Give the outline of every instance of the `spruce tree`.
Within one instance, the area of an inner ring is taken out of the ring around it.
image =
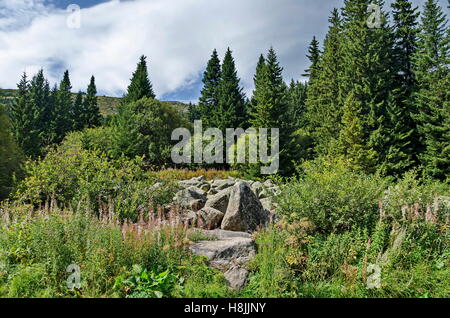
[[[0,201],[6,198],[10,192],[13,186],[14,177],[18,177],[21,173],[20,164],[21,166],[22,154],[12,134],[12,126],[4,105],[0,103]]]
[[[82,130],[85,126],[84,122],[84,118],[85,110],[83,106],[83,92],[79,91],[76,96],[73,106],[71,119],[73,124],[72,129],[74,131],[78,131]]]
[[[206,70],[205,70],[202,81],[204,85],[199,99],[199,103],[198,108],[200,115],[204,127],[214,127],[214,118],[211,114],[217,114],[218,105],[219,101],[218,94],[218,88],[220,83],[221,77],[221,69],[220,60],[218,56],[217,51],[214,49],[210,59],[207,64]]]
[[[289,117],[289,103],[287,91],[287,86],[283,80],[282,73],[283,69],[279,64],[277,56],[273,48],[270,48],[265,63],[258,63],[259,68],[255,77],[255,89],[253,98],[254,102],[252,106],[250,124],[255,128],[278,128],[280,133],[279,148],[280,146],[280,161],[281,173],[287,173],[292,166],[291,161],[290,145],[292,140],[292,134],[295,128],[293,123]]]
[[[145,97],[154,99],[157,97],[154,93],[153,88],[151,82],[149,78],[147,64],[146,60],[146,56],[142,55],[135,71],[132,76],[130,85],[128,87],[126,95],[123,98],[123,103],[129,103],[137,101]]]
[[[289,118],[294,124],[295,129],[305,128],[306,124],[305,111],[306,113],[306,105],[305,107],[307,92],[307,84],[298,81],[294,81],[294,79],[292,79],[289,86],[288,93],[287,91],[288,96],[289,110]]]
[[[212,115],[214,126],[224,131],[227,128],[235,128],[242,127],[246,120],[245,103],[245,98],[240,85],[240,79],[238,78],[234,59],[231,50],[228,48],[224,58],[221,70],[220,82],[217,88],[217,93],[218,103],[217,108],[212,110]]]
[[[444,180],[449,178],[450,172],[450,149],[449,145],[450,135],[450,95],[449,91],[450,83],[449,73],[450,57],[449,32],[447,28],[447,19],[441,8],[435,0],[426,0],[422,16],[417,50],[413,58],[414,72],[418,85],[418,90],[414,95],[414,99],[416,111],[415,118],[423,147],[419,157],[427,175]]]
[[[319,42],[317,41],[315,36],[314,35],[313,39],[310,44],[308,50],[309,55],[307,55],[308,59],[310,60],[311,64],[310,68],[307,69],[303,75],[304,76],[309,78],[314,77],[314,74],[318,66],[321,54],[321,52],[319,48]]]
[[[334,9],[329,19],[330,26],[324,41],[324,48],[318,64],[314,69],[316,73],[314,77],[309,79],[306,106],[307,128],[315,140],[316,146],[316,152],[321,155],[325,155],[333,152],[341,129],[342,111],[344,100],[340,93],[342,77],[342,19],[337,9]]]
[[[361,114],[363,131],[363,148],[378,153],[373,168],[384,162],[387,149],[386,145],[388,140],[385,133],[387,106],[392,85],[393,74],[391,66],[393,40],[391,28],[387,25],[387,15],[381,10],[380,25],[370,29],[368,23],[369,14],[367,9],[372,0],[345,0],[345,6],[343,10],[342,71],[342,77],[340,83],[339,95],[342,100],[346,100],[347,96],[352,93],[352,99],[362,106]],[[383,1],[375,1],[382,9]]]
[[[373,168],[376,155],[375,151],[367,147],[367,144],[364,139],[363,119],[361,117],[363,107],[361,102],[351,91],[347,96],[343,108],[342,125],[342,129],[340,132],[338,145],[340,153],[344,155],[346,159],[350,162],[352,168],[361,169],[367,171],[371,171]]]
[[[95,81],[95,77],[92,76],[89,83],[86,96],[84,100],[84,127],[93,128],[101,125],[101,119],[102,119],[98,105],[97,92]]]
[[[73,106],[72,95],[71,90],[72,88],[69,76],[69,72],[70,71],[66,70],[63,78],[60,84],[57,97],[57,101],[55,109],[55,142],[58,143],[62,141],[68,132],[72,130],[74,124],[73,119]]]
[[[397,0],[392,5],[393,10],[394,34],[393,58],[392,69],[394,77],[392,89],[390,93],[386,114],[386,121],[384,133],[386,136],[385,151],[385,159],[381,165],[380,170],[389,175],[399,175],[411,168],[415,163],[414,157],[419,148],[416,146],[418,138],[412,117],[413,107],[411,96],[415,89],[415,80],[412,68],[412,57],[416,50],[417,43],[417,8],[413,8],[409,0]]]
[[[13,133],[19,146],[27,156],[35,157],[39,155],[41,150],[42,126],[40,121],[41,117],[42,109],[38,108],[35,102],[42,96],[42,92],[38,90],[39,85],[45,85],[41,71],[32,79],[33,87],[33,95],[31,92],[31,84],[28,80],[26,74],[24,73],[18,85],[18,92],[10,108],[10,114],[13,124]]]

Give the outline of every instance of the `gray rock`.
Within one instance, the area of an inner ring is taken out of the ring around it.
[[[183,207],[187,208],[191,208],[191,202],[193,201],[202,200],[205,204],[207,200],[206,193],[200,189],[192,186],[178,192],[175,196],[174,200],[175,202]]]
[[[209,207],[205,207],[198,212],[198,214],[201,218],[204,227],[210,230],[216,229],[216,228],[220,227],[220,225],[223,219],[224,215],[224,213],[216,209]]]
[[[268,221],[268,216],[267,211],[265,211],[261,203],[246,183],[242,182],[238,182],[234,186],[230,195],[230,199],[226,213],[221,226],[222,230],[227,230],[245,232],[252,232],[257,230],[259,226],[264,226]]]
[[[217,238],[216,240],[210,241],[200,241],[190,246],[190,250],[197,255],[206,257],[210,263],[210,264],[219,266],[234,263],[236,264],[244,262],[255,256],[256,251],[254,242],[252,238],[245,236],[248,233],[237,234],[234,236],[228,236],[228,234],[222,234],[220,230],[213,231],[203,231],[208,236]]]
[[[268,188],[270,188],[276,185],[274,183],[271,179],[267,179],[264,183],[264,186]]]
[[[237,290],[241,290],[247,282],[249,272],[244,265],[255,256],[256,252],[254,241],[248,233],[234,232],[220,230],[208,231],[202,230],[207,237],[214,237],[215,239],[211,241],[202,241],[191,245],[190,249],[195,255],[203,256],[207,258],[210,266],[223,271],[230,288]]]
[[[230,288],[234,290],[239,291],[243,289],[247,283],[249,272],[245,267],[237,266],[234,265],[224,273],[224,276],[227,281]]]
[[[205,207],[211,207],[220,211],[223,213],[226,213],[232,188],[228,188],[228,189],[223,190],[208,199],[206,203]]]
[[[193,200],[189,202],[189,207],[192,211],[197,212],[203,208],[204,208],[205,204],[205,201],[202,199],[196,199],[198,200]]]
[[[230,179],[225,179],[227,180],[214,180],[213,184],[212,182],[212,187],[218,191],[220,191],[233,186],[235,183],[235,181]]]
[[[264,188],[263,184],[261,182],[257,181],[255,182],[251,185],[252,192],[253,191],[258,198],[260,194],[262,191],[263,193]]]
[[[262,205],[265,210],[272,211],[276,208],[276,204],[271,200],[273,199],[267,198],[261,198],[260,201]]]

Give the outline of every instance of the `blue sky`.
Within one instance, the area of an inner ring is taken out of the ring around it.
[[[128,1],[110,0],[0,0],[0,88],[14,88],[24,70],[32,74],[42,67],[51,82],[59,81],[65,69],[69,69],[74,90],[85,90],[91,74],[95,75],[100,94],[121,96],[126,88],[139,56],[145,54],[148,58],[150,76],[159,99],[168,100],[193,101],[198,98],[201,87],[201,75],[214,47],[222,57],[228,47],[232,48],[244,91],[249,95],[253,88],[252,80],[258,56],[267,51],[270,46],[274,47],[284,68],[284,77],[288,81],[292,78],[299,80],[303,72],[308,66],[306,55],[307,46],[315,34],[322,41],[328,27],[327,18],[333,7],[341,7],[343,0],[132,0]],[[74,2],[82,8],[80,15],[80,29],[69,28],[67,22],[70,17],[65,9]],[[447,0],[439,0],[448,15]],[[425,0],[414,0],[415,5],[422,5]]]

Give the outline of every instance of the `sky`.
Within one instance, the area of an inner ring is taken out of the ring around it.
[[[147,56],[150,77],[158,98],[162,100],[194,101],[198,99],[202,85],[201,80],[206,64],[215,47],[222,58],[228,46],[232,49],[243,90],[249,95],[253,89],[253,77],[259,55],[273,46],[283,67],[285,80],[302,80],[301,74],[308,68],[307,47],[314,35],[322,42],[328,28],[328,16],[333,8],[342,6],[344,0],[121,0],[0,0],[0,88],[15,88],[23,71],[31,75],[42,67],[51,83],[59,82],[65,69],[69,69],[73,91],[86,90],[91,74],[95,76],[99,95],[122,96],[126,89],[139,57],[143,54]],[[80,7],[79,17],[66,8],[73,3]],[[448,16],[447,0],[438,0]],[[425,0],[414,0],[415,4],[421,6]]]

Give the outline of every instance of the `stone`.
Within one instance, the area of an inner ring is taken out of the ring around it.
[[[239,291],[243,289],[247,283],[249,272],[246,268],[239,266],[232,266],[231,268],[227,270],[224,274],[224,276],[230,288],[234,290]]]
[[[219,227],[224,217],[224,213],[216,209],[209,207],[205,207],[198,212],[198,214],[201,218],[203,225],[203,227],[208,229],[211,230],[215,229]]]
[[[216,209],[222,212],[222,213],[226,213],[232,188],[228,188],[228,189],[223,190],[213,196],[209,198],[208,199],[205,205],[205,207],[211,207]]]
[[[264,186],[268,188],[274,187],[275,186],[274,182],[270,179],[268,179],[264,182]]]
[[[190,249],[193,254],[206,257],[210,266],[223,271],[228,284],[233,290],[241,290],[247,282],[249,272],[246,268],[246,263],[252,259],[256,253],[255,243],[250,234],[242,232],[234,232],[216,229],[212,231],[202,230],[206,237],[213,237],[215,240],[198,242],[191,245]]]
[[[213,184],[212,182],[212,187],[218,191],[220,191],[233,186],[235,183],[235,181],[233,180],[227,179],[225,180],[214,180]]]
[[[262,198],[264,199],[260,199],[260,201],[262,205],[265,210],[272,211],[276,208],[276,204],[269,198]]]
[[[251,185],[252,192],[253,191],[258,198],[262,192],[264,191],[264,186],[261,182],[257,181]]]
[[[192,186],[178,192],[175,196],[174,201],[178,204],[185,208],[191,208],[191,202],[193,201],[202,200],[205,204],[207,200],[206,193],[200,189]]]
[[[220,229],[226,230],[244,232],[252,232],[257,231],[258,227],[266,225],[268,221],[268,213],[264,209],[261,203],[246,183],[242,182],[238,182],[234,186],[231,192],[228,206]]]
[[[197,212],[203,208],[204,208],[205,204],[205,200],[201,199],[196,199],[198,200],[193,200],[189,202],[189,207],[192,211]]]

